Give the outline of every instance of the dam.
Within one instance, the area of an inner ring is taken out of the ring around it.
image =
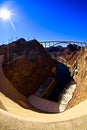
[[[45,113],[42,112],[45,110],[39,111],[37,110],[30,105],[29,102],[34,104],[31,104],[38,106],[37,102],[33,102],[34,101],[33,98],[40,102],[41,99],[41,97],[39,98],[35,97],[35,94],[33,97],[33,95],[28,99],[15,90],[13,86],[12,85],[6,78],[3,73],[2,66],[3,62],[3,56],[0,56],[0,128],[3,130],[7,130],[11,129],[18,130],[26,130],[30,129],[30,130],[34,129],[43,130],[43,129],[48,130],[50,129],[51,130],[59,129],[64,130],[86,130],[87,126],[87,100],[86,100],[71,108],[66,110],[66,111],[60,113],[54,113],[56,114],[50,113],[51,114]],[[49,97],[45,97],[49,99],[48,105],[49,105],[50,104],[50,100],[53,100],[54,106],[56,106],[55,108],[57,111],[58,112],[58,103],[54,103],[54,100],[58,100],[56,99],[52,99],[52,93],[50,93]],[[74,91],[75,87],[76,87],[74,83],[73,89],[71,86],[72,91]],[[43,104],[45,106],[43,103],[45,99],[41,102],[42,102],[41,106],[39,106],[40,108]],[[70,92],[71,90],[70,91],[66,90],[63,92],[66,93],[66,91]],[[11,91],[9,87],[10,86],[12,87]],[[45,93],[44,96],[46,96]],[[49,107],[47,106],[47,107],[48,109]],[[52,106],[50,107],[51,109],[52,107]],[[52,83],[54,83],[53,81]],[[49,90],[48,91],[49,93]],[[14,92],[15,91],[15,94]],[[31,101],[32,99],[32,102]]]

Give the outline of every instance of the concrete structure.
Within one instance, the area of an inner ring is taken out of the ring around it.
[[[59,103],[53,102],[39,97],[34,95],[31,95],[28,99],[29,103],[34,107],[39,110],[43,112],[50,113],[58,113],[59,111]]]
[[[87,100],[78,105],[62,113],[58,114],[48,114],[38,113],[30,110],[26,110],[17,106],[17,103],[14,107],[13,102],[10,107],[11,107],[9,111],[8,112],[2,109],[0,109],[0,126],[1,130],[87,130]],[[14,112],[12,112],[13,110],[11,109],[14,109]]]
[[[1,92],[0,93],[0,130],[87,130],[87,100],[84,101],[74,107],[59,114],[60,113],[54,114],[46,114],[39,112],[37,112],[33,110],[26,109],[19,105],[19,104],[12,100],[7,96]],[[2,76],[3,71],[2,70],[3,56],[0,56],[0,75],[0,79],[1,77],[4,83],[4,76]],[[5,89],[5,85],[8,85],[6,84],[10,85],[8,81],[6,80],[5,84],[2,84],[4,86],[1,86],[1,83],[0,81],[0,89],[3,87]],[[24,98],[24,97],[21,98],[22,95],[20,95],[20,99],[18,95],[17,97],[18,99],[18,100],[22,102]],[[19,95],[19,93],[16,94],[17,95],[17,94]],[[24,102],[26,101],[25,99]],[[16,93],[16,90],[15,91]]]
[[[83,42],[73,41],[41,41],[43,42],[39,42],[46,48],[47,47],[56,46],[61,45],[59,44],[66,46],[64,45],[72,44],[76,44],[80,46],[82,47],[80,48],[85,47],[87,47],[87,42]]]

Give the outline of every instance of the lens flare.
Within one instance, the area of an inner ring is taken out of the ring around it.
[[[0,11],[0,18],[4,19],[2,20],[7,20],[11,18],[12,14],[10,10],[3,8],[1,8]]]
[[[1,8],[0,11],[0,18],[5,21],[9,21],[14,31],[16,31],[15,26],[11,19],[14,14],[13,15],[12,11],[5,8]]]

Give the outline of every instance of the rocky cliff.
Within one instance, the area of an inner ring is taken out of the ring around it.
[[[76,88],[72,98],[69,103],[67,109],[72,107],[87,99],[87,47],[86,47],[82,49],[80,48],[82,47],[75,45],[71,45],[71,44],[66,47],[62,49],[64,50],[60,51],[59,48],[57,51],[57,47],[55,52],[54,50],[54,55],[56,51],[56,54],[54,58],[58,61],[59,61],[65,64],[65,65],[69,65],[69,67],[71,71],[72,72],[76,72],[74,73],[73,74],[73,78],[75,82],[77,87]]]
[[[80,103],[81,102],[82,102],[87,99],[87,48],[84,49],[86,50],[79,52],[79,56],[80,54],[77,64],[77,68],[78,72],[75,76],[74,74],[74,79],[76,82],[77,86],[74,94],[73,97],[68,106],[68,108],[70,108]]]
[[[7,45],[4,45],[0,47],[0,53],[5,55],[5,64],[3,65],[3,69],[6,76],[11,82],[17,90],[23,94],[23,95],[28,96],[35,93],[44,82],[50,77],[55,77],[57,70],[54,60],[52,60],[48,53],[46,51],[40,43],[36,40],[26,41],[27,40],[23,39],[24,38],[20,39]]]
[[[81,47],[75,44],[69,44],[63,51],[61,54],[62,57],[66,60],[68,64],[72,65],[74,61],[75,61],[79,54],[80,49]]]

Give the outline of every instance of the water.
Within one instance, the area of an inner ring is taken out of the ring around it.
[[[49,100],[53,101],[58,102],[60,95],[63,91],[67,85],[72,79],[72,78],[68,69],[67,66],[66,67],[63,63],[57,62],[58,72],[57,76],[56,77],[57,83],[52,92],[48,97],[48,101]]]
[[[73,82],[75,84],[72,84],[72,80],[70,85],[69,83],[69,85],[65,90],[62,95],[60,102],[59,108],[59,112],[62,112],[66,110],[64,109],[66,109],[69,102],[72,98],[73,96],[73,94],[76,88],[76,84]]]

